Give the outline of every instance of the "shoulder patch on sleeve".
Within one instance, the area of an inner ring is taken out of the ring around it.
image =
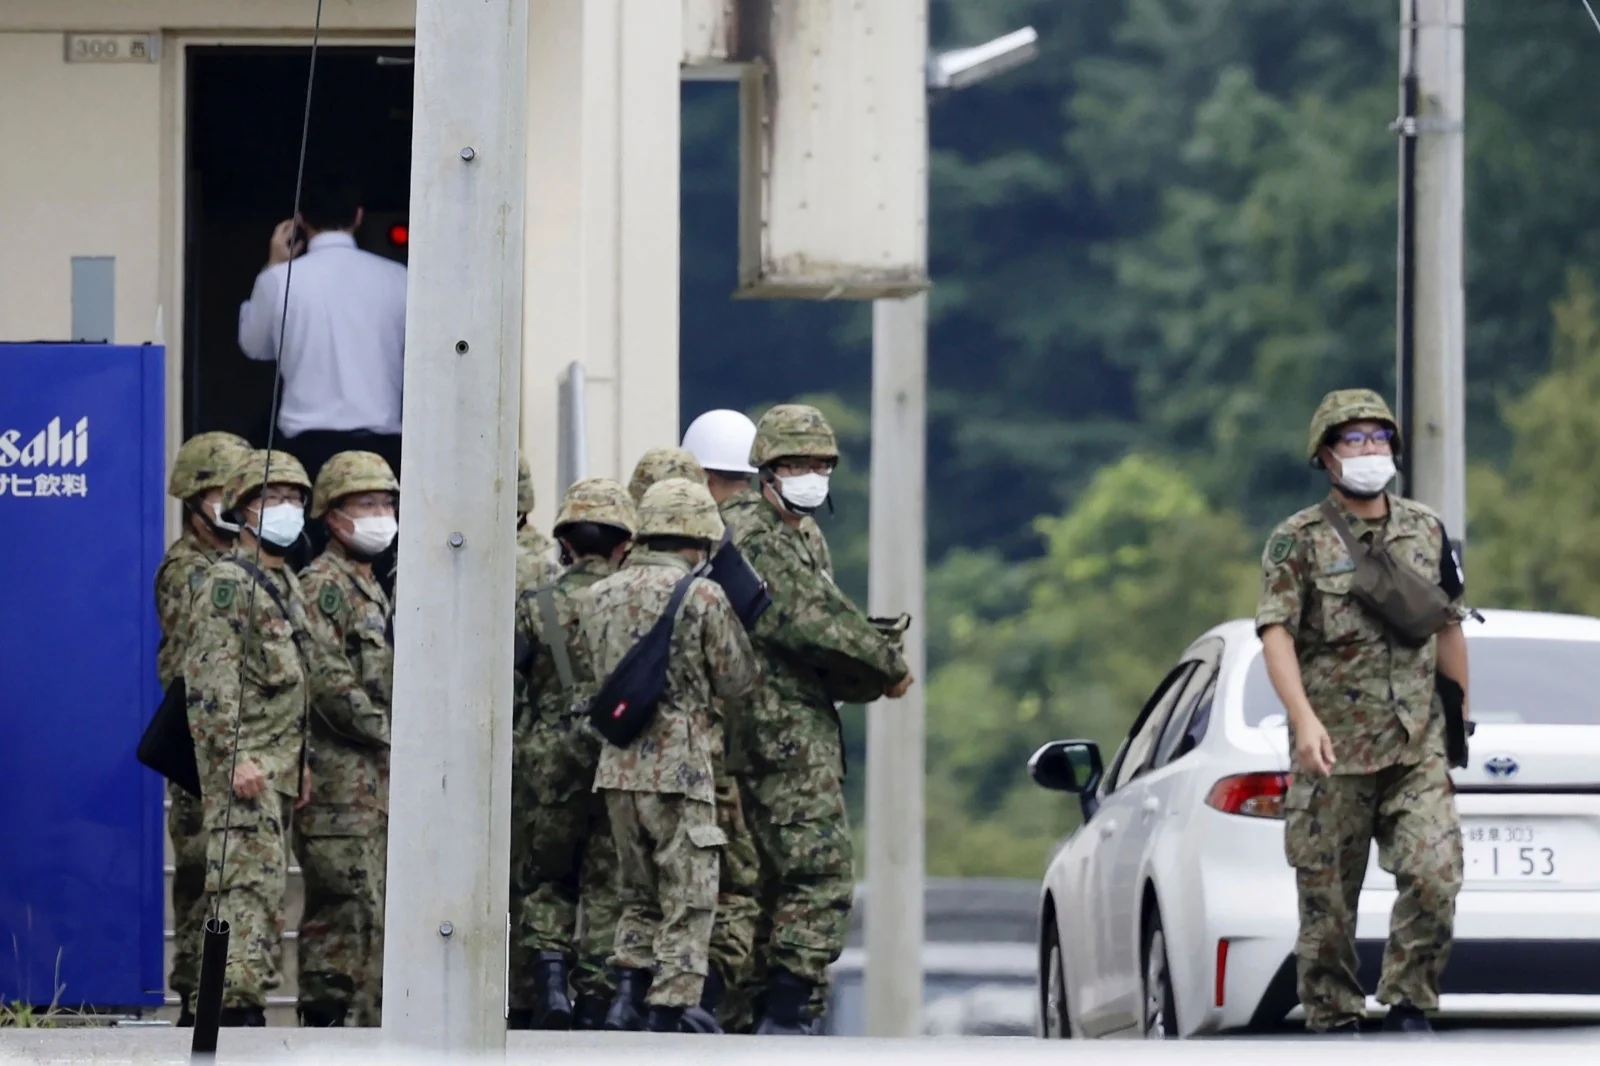
[[[228,609],[234,602],[236,590],[236,583],[231,579],[219,579],[213,585],[211,598],[213,606],[219,609]]]
[[[1286,560],[1293,551],[1297,539],[1289,532],[1280,532],[1273,535],[1268,542],[1266,553],[1269,561],[1273,564],[1279,564]]]
[[[337,584],[331,582],[323,586],[318,596],[318,607],[326,615],[333,616],[341,610],[343,603],[343,594]]]

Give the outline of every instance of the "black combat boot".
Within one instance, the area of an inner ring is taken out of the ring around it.
[[[1383,1030],[1387,1032],[1397,1032],[1411,1034],[1424,1034],[1434,1032],[1425,1012],[1405,1001],[1390,1007],[1383,1023]]]
[[[652,979],[650,971],[639,969],[621,969],[618,974],[616,992],[603,1023],[603,1029],[609,1031],[642,1031],[645,1026],[644,999]]]
[[[181,993],[181,1000],[180,1013],[176,1023],[176,1027],[187,1028],[193,1027],[195,1023],[195,1017],[191,1008],[193,997],[191,993]]]
[[[348,1010],[348,1004],[327,1003],[301,1003],[297,1009],[301,1027],[344,1027]]]
[[[222,1007],[219,1016],[219,1027],[266,1027],[266,1022],[263,1007]]]
[[[534,964],[534,991],[533,1027],[542,1030],[566,1030],[572,1028],[573,1006],[569,997],[567,963],[560,952],[540,952]]]
[[[725,1032],[717,1020],[716,1011],[724,993],[726,986],[721,974],[713,967],[706,976],[699,1004],[684,1011],[682,1018],[684,1031],[703,1034],[721,1034]]]
[[[769,978],[763,1014],[755,1035],[773,1035],[800,1036],[813,1035],[812,1022],[807,1009],[814,985],[780,968],[772,971]]]
[[[572,1027],[575,1030],[602,1030],[607,1016],[609,1001],[601,996],[590,994],[579,995],[574,1007]]]
[[[681,1027],[684,1014],[684,1008],[654,1005],[648,1007],[646,1022],[646,1029],[651,1032],[666,1033],[677,1033],[683,1031]]]

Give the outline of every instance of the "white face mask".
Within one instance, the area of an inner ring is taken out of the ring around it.
[[[1396,475],[1396,467],[1392,456],[1379,454],[1353,456],[1340,460],[1339,485],[1358,497],[1368,497],[1377,495]]]
[[[209,506],[209,512],[214,526],[218,529],[237,533],[241,527],[237,524],[224,520],[220,501],[213,501]]]
[[[796,508],[807,511],[814,510],[822,505],[828,497],[830,478],[827,474],[809,473],[780,478],[780,491],[784,501]]]
[[[352,532],[345,537],[346,542],[356,552],[370,556],[378,555],[387,549],[393,542],[398,530],[397,519],[392,515],[355,517],[351,518]]]
[[[304,512],[302,507],[294,504],[283,503],[267,507],[262,512],[258,528],[261,539],[280,548],[287,548],[297,540],[304,528]]]

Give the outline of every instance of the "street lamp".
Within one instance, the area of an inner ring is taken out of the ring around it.
[[[905,638],[905,651],[918,680],[901,700],[875,704],[867,718],[867,866],[865,999],[868,1034],[876,1036],[917,1036],[922,1002],[922,960],[925,854],[924,831],[926,480],[926,378],[927,308],[925,293],[906,298],[874,301],[869,538],[869,609],[878,617],[910,611],[914,621]],[[926,79],[930,92],[962,90],[1022,65],[1037,55],[1037,32],[1031,26],[974,47],[929,54]]]

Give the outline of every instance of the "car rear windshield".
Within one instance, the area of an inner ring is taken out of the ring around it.
[[[1600,724],[1600,646],[1597,642],[1498,637],[1482,637],[1469,640],[1471,714],[1479,723],[1576,724]],[[1262,656],[1256,655],[1247,671],[1243,706],[1248,726],[1282,724],[1285,712],[1270,683]]]

